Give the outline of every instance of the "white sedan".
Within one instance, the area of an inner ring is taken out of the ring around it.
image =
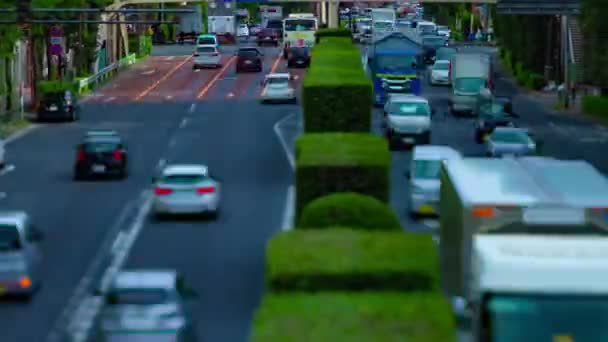
[[[239,24],[238,28],[237,29],[237,36],[242,37],[247,37],[250,35],[250,31],[248,25],[246,24]]]
[[[437,60],[431,68],[429,81],[431,85],[450,85],[449,75],[450,61],[446,60]]]
[[[221,188],[219,181],[211,176],[207,166],[201,165],[175,164],[177,165],[169,165],[164,168],[159,178],[152,181],[155,185],[154,190],[153,211],[156,217],[169,214],[210,214],[213,218],[217,217],[219,212]]]
[[[291,81],[294,78],[288,73],[272,73],[267,75],[262,83],[263,89],[261,95],[261,100],[263,103],[272,102],[287,102],[296,103],[297,101],[295,90],[291,85]]]

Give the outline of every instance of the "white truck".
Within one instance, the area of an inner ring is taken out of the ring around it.
[[[203,31],[202,14],[202,10],[200,5],[191,5],[186,8],[189,9],[194,10],[194,13],[185,13],[179,16],[179,20],[177,30],[178,41],[181,45],[186,41],[190,41],[194,44],[196,39]]]
[[[208,33],[218,35],[220,36],[229,34],[234,36],[236,31],[236,21],[234,16],[208,16]]]
[[[260,4],[259,9],[261,20],[261,24],[263,28],[268,27],[268,22],[272,20],[283,20],[283,12],[281,6],[261,5]]]
[[[493,86],[493,82],[492,78],[493,74],[491,57],[487,54],[481,53],[458,53],[452,56],[448,77],[452,86],[452,93],[448,101],[449,109],[455,116],[466,115],[474,116],[476,105],[480,92],[484,89],[492,90]]]
[[[392,8],[374,8],[371,10],[372,28],[372,33],[375,40],[383,37],[389,34],[395,30],[396,18],[396,11]]]
[[[568,161],[543,157],[500,158],[462,158],[442,166],[440,193],[440,237],[439,241],[441,282],[443,290],[452,301],[456,315],[472,319],[474,341],[562,341],[556,337],[561,334],[571,338],[563,341],[608,341],[608,331],[604,323],[608,308],[608,191],[608,179],[586,161]]]

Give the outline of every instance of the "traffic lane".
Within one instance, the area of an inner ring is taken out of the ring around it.
[[[255,100],[237,101],[201,101],[179,133],[169,152],[167,163],[200,163],[208,165],[213,173],[222,179],[222,203],[220,217],[216,220],[187,221],[175,220],[157,222],[151,219],[131,251],[126,268],[174,268],[183,273],[200,295],[194,306],[201,341],[246,341],[252,316],[262,294],[264,285],[264,257],[265,243],[280,227],[287,187],[293,182],[293,176],[281,146],[273,132],[273,126],[277,120],[284,116],[285,106],[262,106]]]
[[[216,85],[210,89],[204,96],[204,100],[209,101],[223,101],[227,100],[234,101],[258,99],[261,89],[261,82],[268,73],[276,71],[280,61],[280,49],[273,47],[264,47],[257,47],[264,55],[262,59],[263,68],[262,72],[246,72],[236,73],[236,57],[233,61],[225,70],[221,78],[219,78]]]
[[[164,143],[174,123],[164,111],[161,116],[155,106],[135,105],[113,106],[89,104],[84,107],[82,120],[76,123],[53,125],[37,130],[10,145],[10,162],[16,167],[15,171],[0,177],[0,186],[7,195],[1,202],[4,210],[23,210],[29,213],[37,225],[46,232],[46,238],[40,246],[44,257],[42,271],[43,286],[29,305],[15,302],[0,303],[0,316],[5,317],[0,324],[5,341],[42,341],[53,326],[81,279],[88,270],[100,245],[128,202],[137,196],[144,184],[148,183],[160,154],[166,147]],[[72,177],[72,167],[75,156],[75,146],[84,131],[92,128],[115,129],[127,138],[130,149],[130,177],[124,181],[73,182]]]
[[[183,57],[175,58],[163,56],[152,56],[144,60],[119,73],[111,82],[94,92],[94,95],[86,99],[85,102],[120,103],[128,103],[145,95],[176,72],[181,63],[185,63],[189,57]]]

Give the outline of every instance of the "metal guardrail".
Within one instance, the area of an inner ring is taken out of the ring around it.
[[[106,79],[112,71],[134,64],[136,61],[136,54],[131,54],[116,62],[107,66],[100,70],[95,74],[91,76],[77,81],[78,88],[78,92],[82,93],[83,88],[85,88],[90,85]]]

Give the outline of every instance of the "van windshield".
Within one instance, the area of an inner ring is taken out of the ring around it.
[[[441,160],[425,160],[419,159],[421,160],[415,160],[415,169],[413,173],[415,179],[439,179],[440,172],[441,166]]]
[[[454,83],[454,88],[458,91],[470,93],[478,93],[481,89],[485,87],[485,80],[478,78],[457,78]]]
[[[18,228],[14,225],[0,224],[0,251],[13,251],[21,249],[21,245],[19,237]]]
[[[198,45],[215,45],[216,43],[215,39],[210,37],[200,37],[202,38],[198,38],[197,46]]]
[[[500,295],[490,296],[484,308],[488,312],[491,337],[488,341],[497,342],[528,341],[546,341],[585,342],[608,341],[608,297],[604,296],[582,295],[549,295],[543,294],[521,295]]]

